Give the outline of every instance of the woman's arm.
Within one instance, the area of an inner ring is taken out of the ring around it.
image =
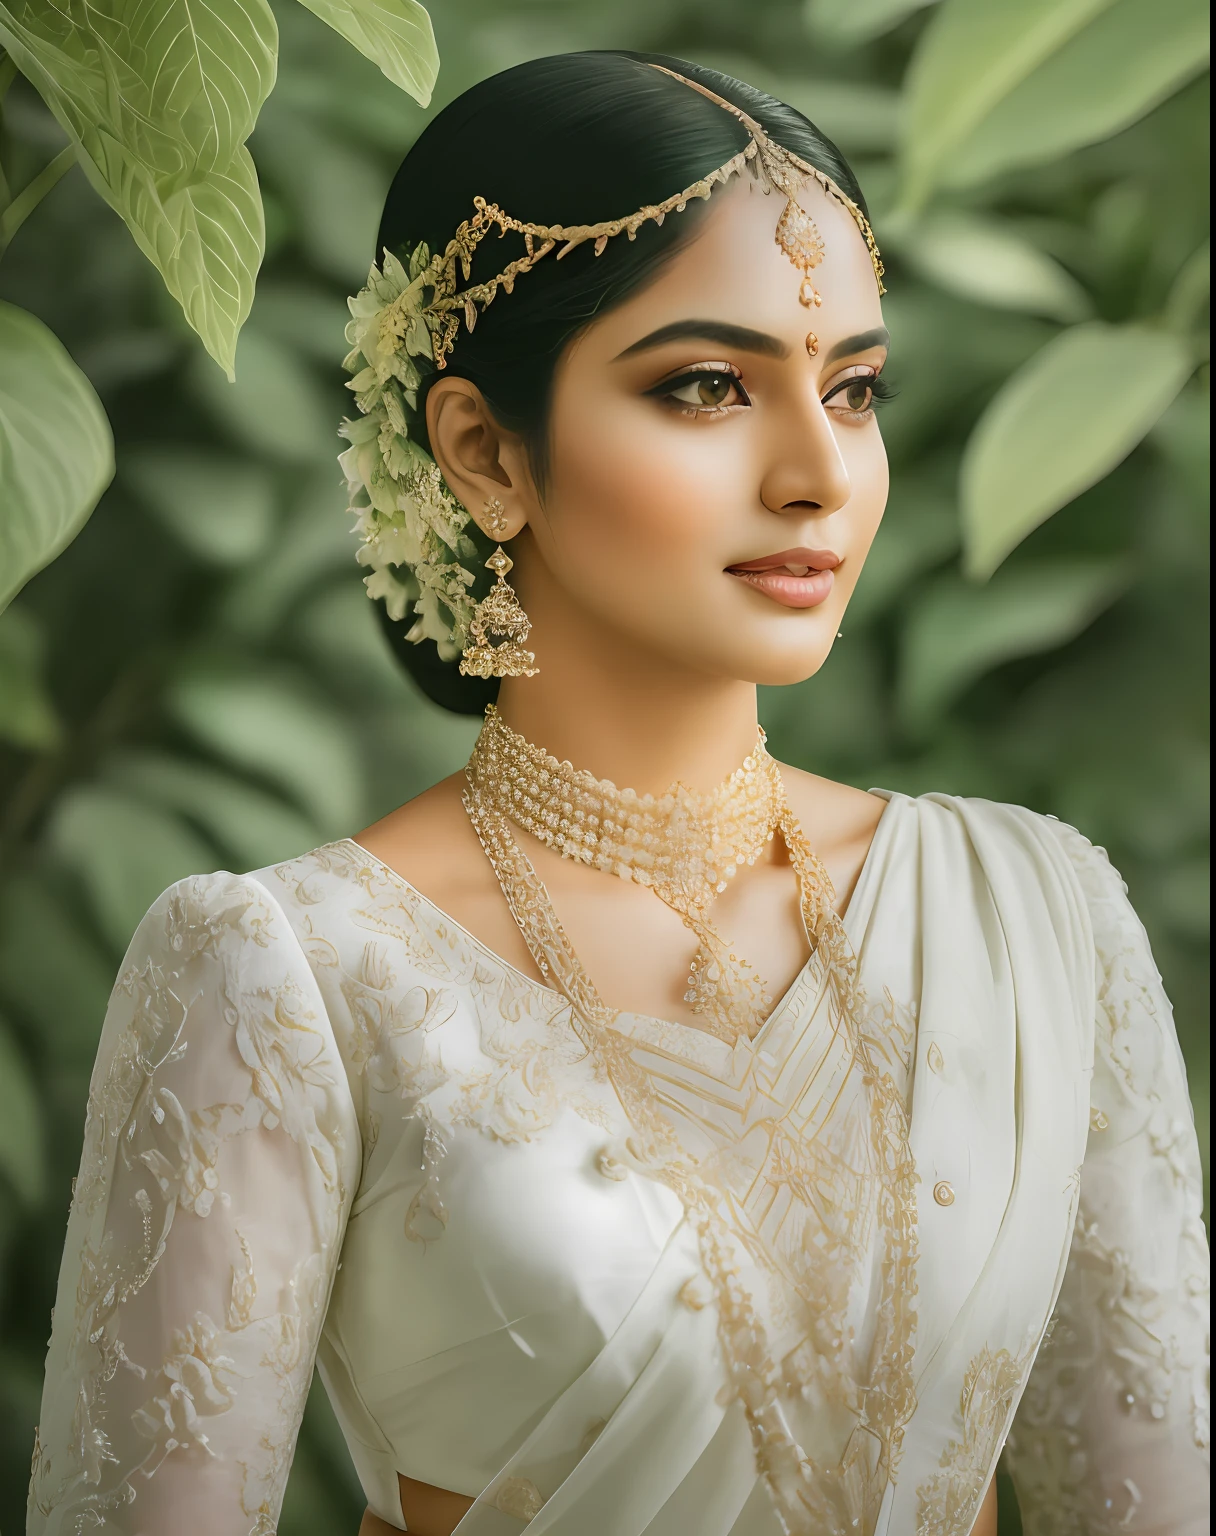
[[[449,1536],[474,1503],[473,1499],[398,1474],[402,1514],[411,1536]],[[365,1511],[357,1536],[382,1536],[400,1531],[373,1513],[370,1508]]]
[[[85,1136],[60,1273],[30,1492],[27,1536],[55,1536],[96,1527],[126,1536],[273,1536],[361,1155],[358,1128],[343,1065],[308,963],[278,905],[255,880],[224,874],[183,881],[155,902],[132,941],[105,1020],[91,1084]]]
[[[1172,1015],[1144,933],[1106,856],[1069,828],[1058,828],[1082,882],[1092,918],[1099,967],[1091,1130],[1081,1176],[1079,1213],[1067,1271],[1050,1337],[1039,1354],[1007,1450],[1028,1536],[1073,1532],[1197,1536],[1208,1531],[1208,1251],[1202,1220],[1202,1183],[1196,1135]]]

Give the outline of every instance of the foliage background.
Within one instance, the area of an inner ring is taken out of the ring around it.
[[[180,875],[216,867],[253,868],[358,828],[461,764],[476,729],[423,703],[388,660],[358,581],[336,465],[345,297],[364,280],[382,198],[395,164],[428,117],[301,7],[279,5],[281,77],[250,141],[267,205],[267,255],[231,385],[207,358],[117,218],[72,170],[24,226],[0,265],[0,296],[33,311],[62,339],[99,392],[116,432],[118,477],[80,538],[0,618],[0,1239],[0,1529],[21,1529],[46,1337],[97,1032],[127,938],[152,897]],[[530,56],[581,47],[637,46],[705,60],[786,96],[842,144],[867,190],[887,260],[893,374],[903,393],[883,418],[894,479],[888,518],[828,668],[809,684],[764,697],[763,715],[778,756],[856,784],[993,796],[1061,816],[1109,848],[1145,921],[1177,1012],[1204,1145],[1207,1140],[1207,364],[1130,458],[1026,539],[986,587],[962,576],[958,480],[962,445],[1000,384],[1064,325],[1090,316],[1118,322],[1159,313],[1207,229],[1207,77],[1193,79],[1125,131],[1081,150],[947,194],[931,239],[896,212],[899,91],[927,15],[914,1],[668,0],[446,0],[434,13],[442,67],[432,113],[477,78]],[[364,1503],[322,1392],[313,1392],[280,1526],[285,1536],[354,1535]],[[20,186],[63,146],[62,131],[21,80],[6,102],[9,181]],[[1098,365],[1057,382],[1048,401],[1065,435],[1105,380]],[[867,38],[866,16],[903,15],[893,30]]]

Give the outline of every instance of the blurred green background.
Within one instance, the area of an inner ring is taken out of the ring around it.
[[[922,43],[936,9],[915,0],[613,0],[445,0],[433,10],[442,68],[433,105],[424,112],[302,7],[279,3],[280,77],[250,141],[267,208],[267,252],[232,385],[206,355],[120,221],[74,168],[25,223],[0,262],[0,296],[46,321],[93,383],[115,428],[117,476],[85,530],[0,619],[0,1529],[21,1530],[49,1317],[98,1030],[124,945],[149,901],[175,878],[215,867],[250,869],[359,828],[462,764],[477,727],[426,705],[390,663],[360,584],[336,462],[346,296],[365,280],[382,198],[398,161],[429,115],[476,79],[534,55],[620,45],[669,52],[720,66],[795,103],[842,145],[867,192],[888,268],[891,375],[902,392],[882,418],[894,476],[888,517],[832,658],[819,678],[763,697],[763,717],[778,757],[858,785],[972,794],[1019,802],[1068,820],[1109,849],[1146,924],[1177,1013],[1205,1150],[1208,1118],[1207,499],[1207,78],[1176,38],[1195,15],[1183,0],[1093,2],[995,112],[980,108],[941,142],[953,168],[932,173],[932,134],[900,148],[937,89]],[[1130,453],[1033,531],[983,543],[964,510],[988,481],[1034,479],[1041,455],[1009,446],[959,472],[970,434],[1004,383],[1056,337],[1093,337],[1040,379],[1038,429],[1098,463],[1120,373],[1152,373],[1135,346],[1157,326],[1186,337],[1198,363],[1147,434],[1126,428]],[[323,1393],[314,1389],[282,1515],[283,1536],[354,1536],[364,1504]],[[10,184],[23,186],[66,142],[38,95],[19,77],[8,92],[0,151]],[[1017,1530],[1006,1492],[1001,1532]]]

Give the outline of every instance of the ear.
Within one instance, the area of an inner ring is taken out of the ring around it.
[[[456,377],[439,379],[429,390],[426,402],[427,429],[434,458],[449,487],[487,536],[499,542],[516,536],[529,521],[537,506],[536,495],[523,439],[499,426],[478,387],[466,379]]]

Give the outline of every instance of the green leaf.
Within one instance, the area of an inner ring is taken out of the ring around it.
[[[167,0],[143,6],[70,0],[54,7],[35,0],[0,0],[0,39],[77,146],[82,167],[97,190],[123,218],[141,250],[153,262],[212,356],[230,373],[236,337],[250,304],[265,235],[255,170],[244,145],[275,78],[277,31],[267,0]]]
[[[121,476],[183,545],[205,561],[222,566],[241,566],[256,557],[264,548],[272,532],[276,513],[275,478],[267,466],[242,461],[213,452],[206,453],[176,446],[146,446],[130,450],[124,455]]]
[[[984,587],[977,587],[951,572],[938,578],[911,611],[901,644],[898,698],[901,717],[908,728],[918,733],[928,728],[973,681],[1003,662],[1053,649],[1077,635],[1126,588],[1129,567],[1122,560],[1059,559],[1008,567]]]
[[[87,785],[73,789],[59,801],[49,827],[49,847],[77,877],[86,893],[94,920],[113,949],[123,950],[152,902],[168,886],[189,875],[207,872],[216,864],[211,849],[178,818],[141,799],[102,785]]]
[[[994,107],[1114,0],[1022,0],[1017,4],[978,3],[974,0],[943,0],[922,36],[905,79],[906,123],[903,162],[905,204],[917,208],[936,184],[941,182],[956,155]]]
[[[897,249],[921,277],[967,299],[992,306],[1045,316],[1071,323],[1087,317],[1091,307],[1085,291],[1067,271],[1044,252],[995,219],[957,211],[934,211],[898,237]]]
[[[334,463],[341,445],[337,438],[338,410],[318,384],[312,371],[291,349],[250,326],[240,337],[235,378],[227,383],[200,359],[190,370],[189,381],[195,394],[237,441],[259,456],[268,456],[290,463],[322,459]]]
[[[113,441],[106,415],[90,383],[51,331],[31,314],[0,301],[0,612],[32,576],[56,558],[81,530],[115,471]]]
[[[4,1020],[0,1017],[0,1175],[6,1176],[21,1199],[29,1207],[38,1207],[45,1196],[45,1176],[42,1114],[35,1083],[24,1056]]]
[[[341,35],[365,56],[377,65],[386,77],[424,106],[428,105],[439,68],[439,58],[428,13],[418,0],[301,0],[307,8]]]
[[[908,17],[932,4],[935,0],[806,0],[805,15],[808,27],[814,36],[848,48],[867,42],[892,30]]]
[[[1014,374],[992,400],[963,451],[960,487],[966,570],[973,577],[987,577],[1030,532],[1083,491],[1104,477],[1136,447],[1177,395],[1196,364],[1188,344],[1170,333],[1134,326],[1111,326],[1095,321],[1061,333]]]
[[[11,607],[0,618],[0,737],[27,748],[45,750],[54,747],[61,738],[62,727],[44,681],[45,636],[32,615],[20,609]]]
[[[1016,167],[1044,164],[1085,145],[1099,142],[1135,122],[1205,67],[1209,51],[1209,8],[1205,0],[1118,0],[1048,58],[1005,97],[994,102],[988,114],[959,145],[942,179],[947,186],[971,186]]]
[[[151,752],[131,752],[114,759],[107,768],[107,778],[119,789],[154,802],[202,828],[241,869],[257,868],[296,856],[322,841],[316,825],[281,799],[226,772],[189,759]]]
[[[362,801],[362,775],[347,728],[339,716],[317,698],[298,676],[285,671],[253,670],[248,665],[200,662],[171,685],[167,702],[172,714],[197,740],[220,757],[283,788],[313,818],[327,837],[349,832],[359,818]]]

